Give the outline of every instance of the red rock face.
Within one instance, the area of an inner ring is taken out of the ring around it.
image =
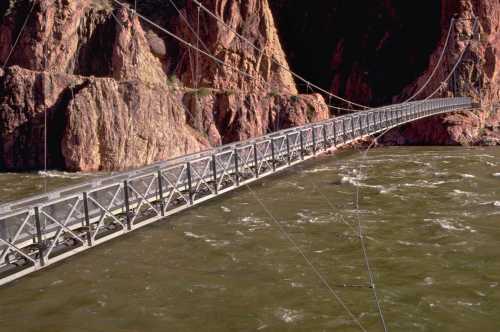
[[[325,86],[330,86],[332,92],[342,95],[359,103],[375,106],[404,101],[422,87],[433,70],[443,49],[451,18],[457,14],[450,41],[443,61],[430,85],[416,97],[422,100],[436,90],[448,74],[466,45],[465,39],[472,33],[472,16],[478,16],[481,40],[473,44],[466,54],[453,79],[436,97],[453,96],[471,96],[484,104],[481,112],[470,113],[418,122],[396,130],[387,136],[387,144],[492,144],[498,132],[498,114],[493,111],[491,105],[499,100],[499,27],[500,3],[496,0],[453,0],[410,2],[389,0],[365,2],[360,12],[359,3],[333,0],[318,0],[312,5],[308,2],[272,1],[271,5],[275,14],[286,52],[293,68]],[[320,38],[312,38],[312,36],[325,36]]]
[[[43,0],[37,2],[17,45],[9,58],[5,72],[0,71],[0,169],[42,169],[45,159],[45,131],[47,135],[47,159],[49,167],[73,170],[111,170],[131,168],[214,146],[329,117],[327,106],[320,95],[306,95],[311,91],[296,83],[287,70],[289,65],[307,78],[355,101],[374,105],[404,100],[421,86],[433,69],[444,43],[450,17],[456,12],[460,18],[470,18],[474,14],[480,18],[481,39],[470,48],[453,81],[437,96],[470,95],[483,101],[483,110],[417,122],[388,134],[386,142],[400,144],[422,144],[495,143],[500,122],[498,113],[489,105],[499,100],[499,4],[497,0],[443,0],[439,3],[413,3],[407,8],[394,0],[372,1],[361,14],[356,6],[337,0],[322,0],[315,3],[259,0],[203,0],[204,4],[263,51],[257,51],[241,41],[230,31],[202,12],[189,0],[178,12],[166,2],[141,1],[137,10],[223,61],[225,65],[218,64],[203,55],[199,55],[122,8],[113,8],[107,0],[55,1]],[[32,3],[17,0],[11,9],[7,3],[0,4],[0,65],[6,61]],[[465,45],[460,36],[471,34],[471,22],[462,20],[453,27],[452,47],[446,54],[444,64],[422,97],[430,93],[446,75]],[[354,17],[360,18],[365,24],[352,24]],[[426,25],[416,14],[426,13]],[[201,40],[196,38],[192,31],[200,32]],[[234,66],[251,76],[240,74]]]
[[[500,5],[499,1],[479,0],[460,1],[443,0],[442,5],[445,18],[450,13],[457,13],[457,20],[454,24],[450,50],[445,55],[443,68],[438,71],[431,84],[422,92],[422,96],[428,95],[439,87],[439,82],[443,81],[448,74],[450,69],[456,62],[459,55],[469,45],[465,39],[472,35],[473,27],[472,17],[477,16],[479,20],[478,32],[477,37],[465,52],[464,59],[453,78],[437,95],[442,97],[451,96],[470,96],[482,104],[481,110],[465,112],[416,122],[395,130],[387,135],[385,142],[395,144],[477,144],[500,145],[500,114],[495,105],[500,101]],[[420,88],[428,78],[436,64],[445,42],[446,31],[437,48],[431,57],[428,69],[414,82],[407,87],[400,96],[395,97],[394,101],[400,101],[411,95]],[[443,32],[446,26],[445,20],[443,24]]]
[[[17,47],[9,60],[7,70],[0,74],[0,102],[1,168],[12,170],[43,168],[45,158],[45,131],[47,135],[47,166],[81,171],[128,169],[240,139],[245,139],[281,129],[327,118],[329,113],[321,95],[298,95],[290,74],[284,68],[271,66],[267,57],[256,58],[256,54],[229,38],[227,32],[218,31],[214,40],[204,42],[219,58],[252,74],[256,79],[249,79],[228,68],[214,65],[205,58],[197,63],[203,81],[192,82],[187,57],[179,59],[175,71],[165,66],[174,61],[165,40],[159,37],[159,31],[145,29],[137,17],[133,17],[123,8],[112,13],[97,9],[93,0],[75,2],[59,1],[52,5],[52,1],[42,1],[36,6]],[[235,17],[231,23],[237,29],[248,21],[246,15],[260,14],[246,34],[257,40],[268,55],[287,66],[274,26],[272,16],[265,0],[250,4],[246,12],[233,12]],[[5,61],[10,51],[10,45],[18,30],[19,22],[29,8],[13,8],[0,27],[0,64]],[[236,3],[217,3],[213,6],[238,10]],[[190,20],[189,8],[183,11]],[[182,34],[183,26],[176,25]],[[218,29],[214,23],[210,29]]]

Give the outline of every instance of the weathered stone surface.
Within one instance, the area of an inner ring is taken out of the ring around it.
[[[451,16],[451,13],[459,13],[455,22],[449,51],[445,55],[443,65],[437,72],[430,85],[422,91],[421,96],[426,96],[432,93],[448,75],[450,70],[455,64],[459,55],[468,45],[467,41],[473,31],[473,17],[477,16],[479,20],[479,27],[477,36],[469,48],[465,51],[463,63],[458,67],[456,75],[443,88],[435,97],[459,96],[463,95],[473,97],[475,101],[482,103],[481,111],[467,112],[460,114],[452,114],[420,121],[396,129],[385,137],[385,142],[392,144],[492,144],[498,141],[498,137],[500,130],[500,115],[493,105],[500,102],[500,4],[497,0],[442,0],[444,17]],[[442,24],[443,35],[438,47],[430,59],[429,68],[420,76],[418,80],[406,88],[401,96],[396,97],[393,101],[400,101],[413,94],[425,83],[438,61],[439,56],[444,46],[449,21],[443,20]]]
[[[9,61],[10,66],[1,76],[0,106],[1,168],[13,170],[43,168],[45,161],[45,132],[47,136],[47,162],[49,167],[88,171],[125,169],[135,167],[240,139],[249,138],[276,130],[327,118],[329,113],[321,95],[298,96],[291,76],[281,68],[265,66],[262,54],[258,60],[254,52],[248,52],[224,31],[219,31],[210,46],[220,58],[234,57],[234,61],[226,62],[250,72],[257,79],[251,80],[226,67],[214,66],[208,61],[200,61],[206,88],[196,89],[185,88],[185,84],[196,84],[188,79],[189,65],[182,63],[172,72],[164,65],[169,56],[165,41],[153,30],[144,31],[140,20],[121,7],[113,13],[97,9],[93,0],[77,2],[58,1],[50,7],[50,1],[42,1],[37,5],[18,46]],[[249,29],[246,35],[259,42],[266,52],[286,64],[267,3],[260,0],[249,4],[249,12],[241,13],[230,23],[237,29],[246,24]],[[6,41],[0,49],[0,61],[5,60],[21,14],[27,10],[26,6],[17,8],[19,13],[8,16],[0,27],[0,40]],[[246,22],[247,16],[256,11],[261,14],[251,27]],[[220,9],[229,6],[237,13],[237,2],[224,4],[213,2]],[[169,79],[171,73],[176,73],[181,80]],[[212,24],[211,29],[218,29],[218,24]],[[276,88],[271,90],[264,80]]]
[[[388,51],[397,40],[391,29],[399,29],[407,15],[399,4],[390,0],[371,3],[366,15],[366,26],[336,31],[329,15],[341,7],[336,0],[308,4],[308,12],[298,12],[299,17],[311,17],[303,22],[323,30],[304,28],[304,35],[312,41],[321,34],[319,49],[290,48],[291,37],[279,12],[299,3],[272,1],[274,16],[267,0],[203,0],[204,4],[264,51],[260,52],[243,43],[233,33],[202,12],[198,15],[197,7],[190,1],[180,8],[180,16],[168,3],[149,1],[139,2],[139,9],[146,12],[156,22],[224,61],[226,65],[217,64],[203,55],[199,55],[122,8],[114,8],[105,0],[42,0],[37,2],[17,45],[11,54],[11,48],[30,8],[31,1],[13,1],[14,7],[0,5],[0,65],[11,55],[4,71],[0,71],[0,169],[43,169],[45,161],[45,127],[47,135],[47,166],[76,170],[109,170],[130,168],[216,145],[259,135],[287,127],[327,118],[330,113],[321,95],[300,95],[288,67],[287,57],[314,69],[309,79],[320,79],[321,85],[349,98],[368,103],[374,100],[403,100],[421,86],[433,69],[443,45],[450,17],[456,12],[460,18],[480,17],[482,39],[468,50],[452,86],[448,85],[438,96],[449,96],[456,92],[482,99],[483,112],[469,112],[420,121],[389,133],[385,142],[403,144],[497,144],[499,128],[499,113],[489,105],[499,100],[499,4],[497,0],[441,0],[441,8],[435,44],[410,45],[405,41],[403,46],[414,71],[407,75],[384,75],[373,64],[383,60],[390,66]],[[431,92],[446,75],[465,45],[462,37],[471,33],[471,21],[461,20],[454,28],[452,46],[446,54],[444,64],[423,96]],[[229,67],[237,67],[251,76],[244,75]],[[192,31],[200,31],[201,41],[197,40]],[[317,70],[322,63],[326,59],[325,70]],[[377,20],[388,20],[389,25],[379,24]],[[395,84],[393,76],[404,82]],[[279,38],[286,41],[284,50]],[[299,90],[309,93],[302,85]]]
[[[37,72],[14,66],[9,68],[0,79],[0,128],[1,168],[10,170],[35,169],[44,167],[44,135],[47,128],[47,156],[48,166],[77,171],[116,170],[136,167],[225,143],[252,137],[281,129],[327,118],[328,109],[319,95],[294,96],[263,96],[259,94],[232,95],[226,92],[210,91],[206,96],[195,90],[176,89],[144,82],[140,80],[118,81],[112,78],[87,77],[56,73]]]

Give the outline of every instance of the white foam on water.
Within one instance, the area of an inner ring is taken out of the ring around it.
[[[291,323],[301,319],[303,318],[303,314],[299,311],[285,308],[279,308],[275,313],[276,317],[283,321],[287,323]]]
[[[397,188],[393,187],[386,187],[380,186],[381,188],[379,189],[379,193],[382,194],[388,194],[392,192]]]
[[[452,194],[457,195],[461,195],[469,197],[475,195],[474,193],[463,191],[458,189],[454,189],[452,193]]]
[[[314,253],[318,253],[320,254],[328,251],[332,251],[331,250],[330,248],[325,248],[327,249],[319,250],[314,251]]]
[[[347,183],[351,184],[355,186],[359,186],[360,184],[355,177],[347,176],[343,176],[341,179],[341,183]]]
[[[434,281],[432,277],[425,277],[424,279],[424,283],[426,286],[430,286],[433,285]]]
[[[303,213],[300,212],[296,215],[300,217],[299,218],[296,223],[303,224],[307,223],[312,224],[324,224],[329,223],[329,221],[325,219],[323,219],[319,217],[315,217],[309,216]]]
[[[500,173],[493,173],[492,175],[495,177],[500,177]]]
[[[479,306],[482,304],[479,302],[475,303],[467,302],[457,301],[458,306],[459,305],[471,307],[472,306]]]
[[[52,286],[58,285],[63,283],[63,280],[56,280],[54,281],[49,285]]]
[[[482,202],[478,204],[480,205],[492,205],[496,207],[500,207],[500,201],[488,201],[486,202]]]
[[[184,232],[184,235],[188,237],[199,239],[205,238],[205,236],[195,234],[191,232]]]
[[[332,171],[332,169],[328,167],[322,167],[320,168],[316,168],[302,171],[305,173],[310,174],[312,174],[316,173]]]
[[[292,288],[302,288],[305,286],[301,283],[295,282],[291,282],[291,284],[290,284]]]
[[[271,227],[271,225],[267,223],[263,220],[250,216],[249,216],[239,219],[240,224],[247,226],[249,232],[254,232],[257,230],[265,229],[266,228]]]
[[[434,175],[437,176],[446,176],[450,174],[447,172],[434,172]]]
[[[486,297],[486,294],[480,291],[475,291],[476,294],[482,297]]]
[[[446,230],[463,232],[464,231],[469,231],[472,233],[476,233],[476,230],[469,226],[465,226],[462,224],[458,222],[454,222],[447,219],[441,219],[437,218],[439,219],[424,219],[424,221],[429,221],[440,226],[442,228]]]
[[[385,187],[381,185],[371,185],[360,182],[362,180],[366,178],[367,177],[359,176],[354,176],[344,175],[341,179],[341,183],[345,184],[347,183],[360,188],[367,188],[376,189],[379,193],[384,194],[391,192],[394,188],[389,187]]]
[[[470,174],[462,174],[460,175],[464,178],[475,178],[475,176]]]
[[[224,210],[222,211],[227,213],[231,212],[231,209],[228,208],[224,206],[221,206],[221,209]]]
[[[398,240],[397,243],[405,246],[423,246],[423,243],[417,242],[413,242]]]
[[[425,188],[429,188],[434,189],[432,188],[437,188],[437,184],[438,185],[445,183],[444,181],[431,182],[426,180],[419,180],[415,183],[405,183],[401,186],[408,187]]]
[[[221,247],[226,246],[230,244],[230,241],[226,240],[216,240],[210,239],[205,235],[198,235],[194,233],[190,232],[184,232],[184,236],[197,239],[201,239],[205,242],[209,244],[214,247]]]
[[[423,165],[427,167],[431,167],[432,166],[431,163],[427,162],[415,161],[411,161],[414,163],[418,165]]]
[[[481,154],[479,155],[474,156],[477,157],[483,157],[493,159],[497,157],[491,155],[485,154]]]
[[[57,171],[40,171],[36,174],[43,176],[44,177],[54,178],[73,179],[79,179],[83,177],[84,177],[84,175],[77,173],[72,173]]]

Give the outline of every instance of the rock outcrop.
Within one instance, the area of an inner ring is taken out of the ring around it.
[[[443,62],[430,86],[421,93],[421,99],[437,89],[466,45],[465,39],[472,34],[472,16],[478,16],[480,25],[479,39],[466,50],[464,60],[450,84],[443,86],[436,96],[470,95],[483,104],[482,110],[427,119],[392,131],[384,138],[387,144],[498,144],[500,116],[494,105],[500,100],[499,63],[499,27],[500,5],[497,0],[445,0],[404,5],[394,0],[372,1],[361,12],[357,5],[334,0],[322,0],[314,3],[277,0],[202,0],[203,4],[230,25],[230,30],[199,9],[193,1],[180,2],[177,8],[165,1],[147,0],[138,2],[138,11],[151,19],[157,26],[146,22],[112,0],[38,0],[17,0],[0,3],[0,63],[5,69],[0,71],[0,170],[40,169],[44,167],[86,171],[126,169],[218,145],[325,118],[331,116],[323,97],[294,82],[288,66],[314,82],[354,101],[374,106],[404,100],[420,88],[434,68],[444,44],[451,16],[457,15],[451,41]],[[157,27],[163,26],[224,63],[193,51]],[[235,30],[256,45],[260,51],[242,42],[231,30]],[[418,13],[426,14],[427,22],[423,25]]]
[[[160,32],[145,24],[123,7],[110,12],[108,6],[96,6],[96,0],[72,1],[38,1],[17,46],[8,60],[6,70],[0,74],[0,130],[1,168],[8,170],[40,169],[47,160],[48,167],[82,171],[127,169],[218,145],[329,117],[329,111],[320,95],[298,95],[293,80],[290,76],[266,0],[250,1],[248,12],[240,12],[236,1],[230,3],[214,1],[212,7],[232,9],[232,25],[236,30],[245,24],[245,35],[258,43],[268,55],[258,54],[236,42],[226,31],[216,31],[219,25],[206,26],[217,37],[203,41],[214,55],[226,61],[227,66],[219,66],[205,59],[196,62],[201,74],[192,76],[188,56],[177,59],[173,56],[187,50],[178,45],[175,54],[170,56],[166,43],[170,40],[160,38]],[[9,56],[11,44],[19,30],[23,15],[29,12],[29,1],[11,8],[0,27],[0,63],[4,63]],[[272,56],[286,68],[273,66],[267,61]],[[231,68],[240,68],[255,78],[249,78]],[[189,19],[190,10],[186,8],[182,14]],[[247,23],[254,13],[260,18]],[[182,24],[175,24],[182,36]],[[193,77],[203,77],[204,80],[192,81]],[[175,69],[169,66],[176,61]]]
[[[449,50],[445,54],[442,69],[438,70],[431,84],[421,92],[421,96],[426,96],[433,93],[436,89],[440,88],[439,83],[444,80],[462,52],[465,52],[462,62],[448,84],[442,86],[437,96],[448,97],[465,95],[473,97],[475,101],[481,103],[481,110],[469,111],[422,120],[397,129],[387,134],[385,142],[391,144],[447,144],[451,145],[466,144],[500,145],[500,112],[497,105],[500,100],[500,2],[493,0],[462,0],[458,1],[448,0],[442,0],[443,21],[442,19],[443,35],[438,47],[431,56],[428,69],[414,82],[407,87],[400,96],[396,97],[394,101],[400,101],[413,94],[424,84],[435,67],[445,43],[447,28],[450,22],[446,19],[456,13]],[[474,17],[478,17],[478,25],[473,35]],[[467,42],[472,37],[472,43]]]
[[[445,53],[444,60],[428,87],[418,95],[417,99],[424,99],[436,90],[455,64],[472,32],[473,17],[477,16],[479,20],[478,40],[467,50],[463,61],[451,81],[435,97],[471,96],[477,101],[482,100],[482,112],[465,112],[461,114],[421,121],[393,131],[386,136],[386,144],[491,144],[496,141],[499,130],[498,114],[491,105],[500,101],[499,67],[499,35],[500,3],[496,0],[452,0],[409,2],[391,0],[371,1],[362,4],[362,10],[358,2],[326,1],[306,2],[277,0],[270,2],[276,18],[279,31],[292,68],[303,73],[312,80],[330,88],[334,92],[359,103],[375,106],[404,101],[422,87],[435,67],[444,45],[452,17],[456,18],[452,31],[451,39]],[[310,37],[319,35],[325,36],[319,39]]]

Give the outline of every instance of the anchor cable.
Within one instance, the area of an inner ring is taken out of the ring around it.
[[[316,85],[307,80],[290,69],[286,66],[282,64],[271,56],[268,56],[269,59],[284,70],[290,73],[294,77],[300,81],[331,97],[344,102],[349,105],[353,105],[359,107],[363,109],[369,109],[370,107],[356,103],[331,93]],[[241,40],[245,42],[255,50],[264,55],[264,50],[258,47],[254,44],[252,42],[226,23],[226,22],[197,0],[193,0],[196,4],[208,14],[231,31]]]
[[[266,213],[273,221],[281,232],[293,246],[301,256],[317,277],[321,282],[328,290],[331,294],[343,308],[347,313],[356,325],[363,331],[367,331],[358,319],[347,306],[346,304],[321,273],[315,266],[308,257],[298,245],[290,234],[286,230],[281,223],[277,220],[264,203],[255,192],[247,183],[245,185]]]
[[[202,50],[191,43],[173,33],[167,29],[161,26],[139,13],[128,7],[123,3],[117,0],[112,0],[127,10],[132,12],[136,14],[140,18],[151,25],[155,27],[174,39],[188,47],[204,55],[212,60],[217,63],[221,65],[231,69],[248,78],[252,79],[256,81],[261,81],[265,85],[272,88],[272,85],[265,81],[257,78],[246,72],[227,64],[222,60],[210,53]]]
[[[387,332],[388,328],[385,319],[377,290],[376,288],[374,276],[370,262],[364,238],[361,221],[359,207],[359,193],[360,191],[359,186],[356,186],[355,203],[357,223],[358,225],[358,233],[360,240],[366,269],[368,274],[369,282],[371,285],[372,291],[379,315],[380,321],[385,332]],[[441,90],[442,84],[448,81],[459,66],[466,51],[470,46],[472,39],[470,39],[467,46],[463,49],[456,63],[444,81],[442,81],[436,90],[421,102],[425,102]],[[394,128],[389,127],[376,137],[362,154],[362,159],[365,159],[370,149],[376,144],[378,139]],[[477,25],[477,17],[473,29],[473,33],[476,31]],[[358,165],[359,174],[361,175],[361,164]]]
[[[444,46],[437,63],[432,72],[429,76],[428,78],[421,88],[417,91],[410,97],[403,102],[403,103],[407,103],[411,101],[421,93],[428,85],[429,84],[436,73],[442,62],[444,58],[444,55],[447,49],[451,35],[452,30],[453,28],[453,24],[455,20],[456,19],[452,18],[451,17],[450,24]]]
[[[2,67],[2,71],[3,69],[4,71],[14,51],[27,24],[36,4],[36,0],[34,0],[32,5],[28,13],[27,14],[23,24],[19,32],[13,45],[12,45],[7,57]]]
[[[472,43],[473,37],[471,37],[468,42],[467,46],[465,46],[460,55],[457,61],[452,69],[448,75],[440,84],[443,84],[448,82],[457,69],[458,67],[461,63],[466,51],[468,50]],[[477,17],[475,17],[475,20],[472,32],[472,36],[476,33],[478,26],[479,26]],[[439,86],[435,91],[422,101],[426,101],[434,96],[441,88],[441,86]]]

